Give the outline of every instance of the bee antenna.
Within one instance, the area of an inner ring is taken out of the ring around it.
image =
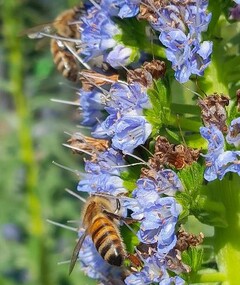
[[[52,161],[53,164],[61,168],[69,171],[74,173],[78,176],[80,176],[82,173],[80,171],[76,170],[73,169],[62,165],[54,161]]]
[[[86,203],[86,199],[85,199],[71,190],[67,188],[65,188],[65,191],[69,193],[71,195],[77,198],[83,202]]]
[[[49,219],[45,220],[49,223],[59,227],[63,228],[76,232],[78,232],[78,228],[71,227],[63,224],[61,223],[59,223]]]
[[[79,103],[78,102],[74,102],[70,101],[57,99],[53,98],[51,98],[50,101],[60,103],[74,106],[78,106],[79,108]]]

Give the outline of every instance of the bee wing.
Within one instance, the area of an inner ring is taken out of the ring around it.
[[[87,234],[85,231],[82,236],[79,239],[73,251],[70,263],[69,270],[69,276],[73,270],[75,265],[78,258],[78,255],[81,248],[84,240]]]
[[[37,39],[42,38],[45,36],[41,34],[43,33],[48,34],[52,34],[57,30],[54,27],[54,22],[50,22],[52,23],[48,23],[35,26],[31,28],[29,28],[25,30],[20,33],[20,36],[24,36],[26,35],[31,39]]]

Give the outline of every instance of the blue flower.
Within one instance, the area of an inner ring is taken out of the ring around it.
[[[151,105],[149,99],[147,95],[146,88],[141,85],[140,83],[126,84],[118,83],[114,83],[111,87],[110,92],[111,100],[108,105],[112,111],[112,107],[115,111],[117,109],[120,114],[128,114],[132,111],[136,111],[136,114],[141,115],[144,108],[151,108]]]
[[[171,284],[181,285],[186,284],[184,280],[178,276],[173,277],[169,277],[164,264],[160,261],[161,259],[156,256],[151,256],[153,257],[149,257],[144,260],[144,265],[143,269],[139,272],[133,273],[126,278],[125,280],[125,284],[128,285],[144,285],[149,284],[156,283],[160,285],[164,284],[165,285],[173,285]]]
[[[98,56],[103,55],[106,50],[114,47],[118,43],[114,39],[115,35],[121,34],[121,30],[118,27],[109,17],[104,11],[98,10],[94,7],[88,10],[88,15],[81,18],[82,22],[81,27],[82,31],[81,32],[81,40],[83,48],[80,53],[85,56],[85,61],[89,61],[90,59]]]
[[[81,124],[87,126],[95,126],[99,121],[100,120],[106,117],[104,109],[103,100],[103,94],[96,89],[94,89],[90,91],[86,91],[80,88],[79,92],[80,98],[80,102],[82,118]]]
[[[86,62],[96,57],[103,56],[104,60],[109,63],[112,67],[117,68],[127,65],[132,62],[132,58],[136,56],[136,51],[130,47],[126,47],[118,41],[118,38],[121,38],[122,32],[121,28],[109,17],[109,11],[114,13],[116,7],[114,2],[111,5],[110,1],[105,1],[102,5],[108,5],[109,2],[111,9],[113,7],[112,11],[108,6],[105,10],[104,6],[101,10],[96,9],[95,7],[91,7],[87,12],[87,16],[82,16],[81,21],[82,21],[81,28],[81,54]]]
[[[239,147],[240,145],[240,117],[235,119],[231,122],[228,133],[226,137],[226,139],[229,144],[233,144],[235,147]]]
[[[181,191],[183,190],[183,186],[181,182],[176,173],[172,170],[168,169],[164,169],[164,170],[159,171],[156,173],[155,180],[157,184],[157,189],[159,193],[162,193],[166,195],[173,196],[176,192],[177,191]]]
[[[130,58],[132,53],[132,49],[121,44],[117,44],[107,55],[106,53],[104,60],[108,63],[114,68],[116,69],[127,65],[131,63],[131,59]]]
[[[115,133],[112,139],[112,143],[113,147],[123,151],[123,152],[130,153],[138,146],[145,143],[147,139],[150,135],[152,131],[152,127],[150,123],[148,123],[144,116],[124,116],[124,117],[120,119],[118,123],[116,124]]]
[[[166,54],[167,58],[172,62],[172,66],[175,71],[175,78],[181,83],[187,82],[191,74],[203,75],[203,72],[210,63],[210,56],[212,52],[212,42],[206,41],[201,43],[201,33],[207,30],[208,25],[211,19],[211,14],[207,14],[206,11],[208,1],[204,0],[196,0],[186,4],[182,5],[180,1],[174,5],[168,5],[158,10],[158,17],[156,22],[151,23],[154,29],[161,32],[159,38],[162,43],[167,47]]]
[[[146,91],[145,87],[138,83],[130,84],[114,83],[111,87],[109,93],[109,101],[107,106],[105,109],[110,115],[99,125],[96,128],[92,135],[97,138],[111,138],[113,147],[124,152],[131,152],[138,146],[145,143],[152,131],[152,126],[143,115],[143,109],[151,107]]]
[[[232,20],[238,20],[239,22],[240,18],[240,0],[239,2],[238,0],[239,4],[234,7],[230,9],[230,14],[229,18]]]
[[[110,148],[104,152],[98,154],[94,161],[86,161],[85,164],[85,171],[89,173],[98,174],[103,173],[101,174],[105,174],[120,175],[120,174],[122,170],[123,172],[124,168],[118,168],[118,166],[123,166],[125,163],[122,154],[112,148]]]
[[[227,172],[234,172],[240,175],[240,151],[225,151],[224,153],[220,154],[216,161],[215,162],[217,170],[217,175],[220,180],[222,180],[224,176]]]
[[[224,151],[224,137],[221,131],[214,125],[210,125],[209,127],[201,127],[200,132],[203,138],[205,138],[208,142],[208,150],[207,154],[203,155],[206,161],[206,169],[204,173],[204,178],[208,181],[212,181],[218,178],[218,179],[222,180],[224,176],[227,172],[234,172],[240,175],[240,161],[239,157],[240,151]],[[226,138],[229,143],[236,145],[238,145],[239,141],[239,117],[231,122],[230,129],[229,127],[229,132]]]
[[[110,16],[118,16],[121,18],[126,18],[135,16],[138,12],[139,11],[138,2],[139,4],[140,0],[134,0],[136,1],[130,0],[102,0],[101,3],[101,8],[109,13]]]
[[[213,155],[217,156],[224,151],[224,137],[222,133],[216,126],[212,125],[208,126],[210,127],[201,127],[200,130],[200,135],[208,141],[208,155]]]
[[[157,243],[157,249],[159,255],[165,255],[175,246],[176,242],[175,228],[177,221],[179,215],[181,211],[180,205],[176,203],[176,200],[172,197],[167,197],[161,198],[156,196],[156,192],[152,191],[149,192],[148,196],[153,198],[150,201],[150,198],[146,199],[146,195],[142,197],[135,189],[135,193],[134,193],[139,204],[139,207],[132,208],[133,212],[132,216],[133,218],[141,220],[140,228],[137,234],[140,241],[147,244]],[[141,189],[139,193],[142,193]]]

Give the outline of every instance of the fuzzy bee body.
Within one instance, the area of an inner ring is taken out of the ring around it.
[[[116,212],[118,206],[113,203],[112,199],[107,198],[102,196],[92,196],[88,198],[82,214],[82,225],[85,230],[85,234],[80,238],[74,250],[73,255],[71,260],[69,272],[71,273],[78,257],[78,255],[85,237],[87,234],[91,237],[94,244],[97,250],[104,260],[110,264],[116,266],[121,266],[126,255],[125,248],[120,234],[119,227],[119,222],[116,218],[115,212]]]
[[[75,59],[73,54],[64,46],[64,42],[57,40],[59,39],[51,39],[50,48],[53,58],[53,60],[56,66],[58,71],[66,78],[72,81],[77,81],[78,77],[79,67]],[[76,39],[80,39],[80,33],[77,25],[73,22],[77,21],[81,12],[81,8],[77,7],[72,8],[74,9],[70,9],[63,12],[54,20],[53,26],[55,30],[57,35],[65,38]],[[66,41],[68,45],[75,51],[76,49],[75,43]]]

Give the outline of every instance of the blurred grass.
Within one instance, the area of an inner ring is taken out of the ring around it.
[[[0,113],[0,163],[1,167],[0,176],[0,248],[2,249],[0,263],[0,284],[8,285],[23,284],[45,285],[64,284],[95,284],[82,274],[77,266],[72,275],[68,277],[68,265],[57,266],[57,262],[69,259],[75,244],[76,233],[55,227],[45,221],[49,218],[64,223],[68,220],[78,220],[80,216],[80,205],[78,201],[65,193],[64,188],[76,189],[77,177],[51,164],[52,160],[76,169],[80,169],[80,160],[60,145],[68,139],[62,132],[74,130],[73,114],[75,110],[64,105],[49,103],[50,98],[55,97],[65,99],[70,99],[74,97],[74,91],[65,86],[59,86],[58,82],[64,80],[55,71],[48,47],[38,51],[35,50],[36,42],[18,35],[25,29],[43,23],[50,22],[60,12],[73,6],[78,1],[19,1],[9,0],[0,2],[0,23],[2,33],[0,39],[0,94],[1,98]]]

